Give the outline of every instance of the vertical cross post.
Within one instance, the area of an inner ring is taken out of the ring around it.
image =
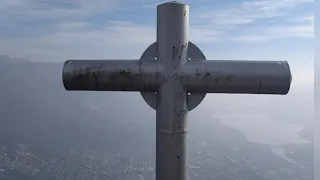
[[[267,94],[277,94],[284,95],[288,93],[291,83],[291,73],[287,61],[221,61],[217,60],[207,61],[200,49],[188,40],[189,22],[189,6],[184,4],[175,2],[163,3],[157,7],[157,41],[148,47],[139,60],[69,60],[65,62],[63,70],[63,83],[66,90],[79,91],[140,91],[143,98],[149,106],[156,110],[156,180],[187,180],[186,163],[186,147],[187,113],[200,104],[207,93]]]
[[[156,150],[156,179],[161,180],[186,180],[186,143],[187,121],[187,115],[188,111],[187,106],[187,94],[186,90],[181,84],[179,79],[175,77],[179,69],[186,63],[187,59],[189,17],[189,8],[187,5],[178,3],[166,3],[158,6],[157,21],[157,33],[158,57],[166,72],[168,74],[167,79],[158,90],[156,114]]]

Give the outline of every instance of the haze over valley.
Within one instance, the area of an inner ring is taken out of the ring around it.
[[[34,62],[22,59],[17,59],[2,55],[0,59],[0,91],[1,96],[0,107],[0,179],[18,180],[23,179],[120,179],[154,179],[155,145],[155,112],[143,100],[139,93],[107,92],[68,92],[64,90],[61,77],[62,63]],[[288,96],[238,95],[209,94],[200,106],[189,113],[188,124],[188,163],[190,179],[224,179],[271,180],[313,180],[313,84],[308,84],[302,87],[294,87]]]

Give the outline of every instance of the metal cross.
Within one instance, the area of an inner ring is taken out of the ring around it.
[[[185,180],[187,175],[186,170],[186,144],[187,122],[187,113],[199,105],[207,93],[230,93],[253,94],[277,94],[284,95],[289,92],[291,81],[291,73],[287,61],[233,61],[207,60],[199,48],[188,40],[189,28],[189,6],[178,2],[169,2],[157,6],[157,41],[148,47],[139,60],[69,60],[65,62],[63,70],[63,82],[66,90],[79,91],[139,91],[144,99],[156,112],[156,180]]]

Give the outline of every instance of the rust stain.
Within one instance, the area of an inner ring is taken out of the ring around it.
[[[182,54],[184,50],[185,45],[183,44],[181,47],[179,57],[180,60]],[[180,44],[180,41],[179,42]]]
[[[262,88],[262,81],[260,79],[259,84],[258,93],[260,93]]]
[[[218,84],[219,83],[219,79],[217,78],[215,78],[215,83]]]
[[[232,80],[234,76],[230,75],[229,75],[225,78],[227,80],[225,81],[229,81]]]
[[[201,76],[201,74],[202,74],[200,69],[196,69],[196,76]]]
[[[119,75],[128,76],[128,77],[133,75],[132,72],[128,71],[120,70],[118,73]]]
[[[176,49],[173,45],[172,55],[172,59],[174,59],[176,51]]]

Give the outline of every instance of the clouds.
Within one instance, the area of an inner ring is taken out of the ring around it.
[[[139,58],[144,49],[156,39],[156,21],[155,5],[164,2],[159,0],[152,2],[150,7],[150,1],[140,0],[133,2],[129,0],[94,0],[90,1],[82,0],[2,0],[0,6],[0,54],[6,54],[38,60],[59,61],[69,58],[115,58],[121,56],[121,58]],[[297,38],[309,39],[313,37],[313,23],[312,0],[265,0],[225,1],[217,0],[213,1],[203,0],[196,1],[186,0],[190,7],[190,21],[191,26],[190,33],[190,39],[204,49],[219,49],[220,53],[237,53],[234,46],[234,42],[241,43],[256,42],[254,43],[270,42],[274,39],[285,39]],[[243,59],[241,54],[235,54],[239,59]],[[260,52],[258,44],[256,52]]]
[[[314,28],[313,15],[311,15],[307,14],[302,17],[290,19],[291,20],[288,21],[292,23],[287,23],[275,26],[273,26],[261,28],[252,29],[252,34],[250,35],[239,36],[237,37],[231,38],[232,40],[249,41],[265,41],[276,38],[288,38],[292,37],[307,38],[313,38],[314,36]]]
[[[200,12],[196,20],[208,23],[212,23],[216,29],[220,29],[221,32],[224,32],[226,38],[230,40],[252,42],[266,41],[275,38],[301,37],[306,38],[312,38],[314,33],[313,13],[311,12],[312,0],[263,0],[261,1],[246,1],[226,7],[222,9],[213,11]]]
[[[97,13],[105,12],[109,12],[114,10],[120,5],[119,1],[111,0],[94,0],[90,1],[80,0],[58,0],[54,1],[46,0],[3,0],[1,4],[0,8],[3,12],[3,14],[16,15],[24,15],[25,17],[42,18],[62,18],[60,17],[68,18],[72,17],[77,18],[85,16],[88,16],[94,12]]]
[[[259,38],[262,39],[270,39],[270,37],[278,37],[283,35],[284,30],[282,26],[288,26],[290,36],[298,37],[299,36],[307,37],[312,36],[313,22],[311,22],[314,15],[309,13],[312,8],[304,7],[304,12],[296,12],[296,7],[314,3],[310,0],[277,0],[235,1],[231,4],[216,1],[212,1],[210,5],[208,1],[202,0],[197,2],[189,1],[191,8],[191,34],[194,30],[195,40],[202,42],[215,42],[218,38],[222,40],[227,40],[231,36],[239,36],[238,41],[247,36],[249,40],[259,36],[267,36],[271,34],[268,38]],[[148,9],[151,5],[144,0],[139,0],[134,3],[128,0],[95,0],[91,1],[79,0],[58,0],[54,1],[46,0],[3,0],[0,6],[1,11],[0,16],[1,26],[8,26],[11,24],[10,28],[19,27],[23,26],[28,28],[30,24],[37,24],[38,28],[43,28],[48,31],[48,26],[56,32],[56,28],[62,24],[82,24],[93,23],[100,28],[107,25],[114,25],[111,23],[107,21],[130,21],[131,16],[137,16],[137,12],[142,15],[139,17],[145,19],[144,11],[149,13]],[[286,22],[293,15],[298,16],[299,20]],[[118,14],[126,14],[125,19],[117,17]],[[214,8],[217,3],[221,3],[220,8]],[[141,28],[149,28],[142,23]],[[272,28],[266,31],[259,32],[266,28]],[[146,8],[138,11],[141,6]],[[198,33],[200,29],[205,33]],[[202,2],[206,6],[201,6]],[[156,1],[158,4],[162,1]],[[25,33],[21,31],[18,33]]]
[[[298,23],[296,24],[291,24],[279,25],[274,27],[270,27],[251,29],[251,33],[228,38],[232,41],[256,42],[267,41],[271,39],[280,38],[291,38],[289,37],[296,38],[294,37],[301,38],[313,38],[314,36],[314,27],[313,23]]]
[[[106,44],[106,46],[120,46],[124,44],[129,45],[135,45],[139,46],[140,44],[144,45],[154,41],[155,39],[155,28],[151,26],[147,25],[139,24],[129,21],[108,21],[104,26],[97,28],[93,24],[80,22],[66,23],[62,23],[58,24],[59,30],[55,33],[42,36],[42,40],[43,40],[49,43],[51,42],[57,45],[61,45],[66,43],[66,39],[70,44],[76,44],[82,42],[85,44],[91,41],[97,42],[95,44],[91,44],[91,46]],[[121,41],[125,39],[125,42]],[[145,38],[140,38],[143,36]]]

